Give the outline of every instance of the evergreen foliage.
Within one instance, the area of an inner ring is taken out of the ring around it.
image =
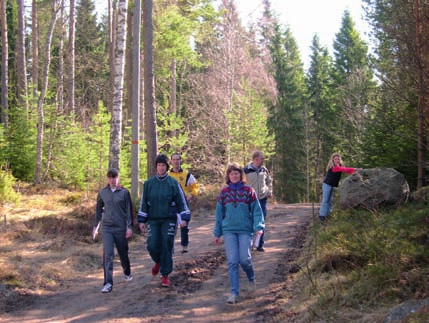
[[[108,55],[105,36],[103,37],[101,26],[98,22],[93,0],[82,0],[78,2],[76,9],[75,62],[75,93],[77,110],[81,121],[87,120],[87,116],[97,112],[99,101],[102,101],[104,105],[107,105],[111,96],[109,89],[109,82]]]
[[[3,166],[0,166],[0,215],[3,214],[4,222],[5,227],[7,223],[7,216],[3,208],[6,203],[19,203],[20,199],[20,194],[15,191],[13,186],[15,185],[16,180],[8,169]]]
[[[0,153],[1,159],[0,164],[8,165],[14,177],[23,181],[32,181],[34,174],[36,150],[36,121],[34,115],[30,116],[31,118],[27,120],[23,117],[24,113],[20,110],[16,109],[11,109],[9,112],[9,127],[3,130],[3,134],[0,138]]]
[[[274,35],[270,47],[272,59],[275,68],[274,77],[277,85],[278,95],[278,100],[276,104],[270,108],[268,122],[270,130],[275,138],[274,174],[276,183],[282,183],[278,185],[274,185],[274,193],[277,199],[284,202],[301,202],[305,200],[307,191],[306,188],[306,171],[305,167],[306,163],[305,154],[305,133],[303,124],[305,117],[304,104],[305,106],[305,92],[304,73],[297,46],[289,28],[283,30],[277,23],[274,28]]]
[[[342,20],[340,31],[336,34],[336,38],[333,45],[335,57],[333,69],[333,73],[335,92],[335,101],[337,120],[337,125],[335,133],[337,136],[337,149],[346,159],[353,160],[355,164],[362,163],[362,145],[365,132],[366,119],[371,112],[370,108],[371,98],[373,94],[374,83],[372,79],[373,73],[369,66],[368,49],[364,41],[362,40],[348,11],[345,11]]]
[[[309,186],[311,189],[310,195],[312,201],[317,201],[321,193],[321,187],[322,181],[325,175],[326,161],[328,161],[336,145],[336,139],[335,135],[337,118],[334,107],[334,93],[332,76],[332,58],[330,57],[326,48],[321,46],[317,35],[314,35],[311,48],[312,50],[310,66],[306,76],[306,81],[309,116],[309,135],[310,147],[309,151],[310,161],[309,166],[310,181]]]

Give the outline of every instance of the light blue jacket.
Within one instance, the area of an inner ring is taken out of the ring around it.
[[[252,187],[240,183],[236,184],[231,184],[223,189],[222,190],[218,198],[216,208],[215,227],[213,232],[215,237],[219,238],[225,233],[246,233],[253,234],[253,233],[264,229],[265,225],[262,210],[258,199],[255,192]]]

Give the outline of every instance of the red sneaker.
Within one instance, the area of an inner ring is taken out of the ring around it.
[[[159,263],[155,263],[153,267],[152,268],[151,272],[153,276],[159,275],[158,274],[160,270],[160,265]]]
[[[164,287],[170,287],[171,285],[170,280],[169,282],[168,276],[162,276],[161,281],[161,285]]]

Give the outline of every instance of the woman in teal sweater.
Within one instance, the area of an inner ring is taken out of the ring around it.
[[[251,249],[254,231],[259,236],[264,228],[264,220],[261,208],[255,192],[252,187],[245,185],[246,181],[243,169],[237,164],[232,164],[227,168],[225,181],[228,186],[222,189],[217,201],[214,233],[215,239],[215,244],[219,246],[220,237],[224,235],[224,245],[226,251],[231,288],[231,295],[226,302],[233,304],[237,302],[239,294],[239,264],[248,278],[250,291],[255,288],[255,275],[252,263],[251,254]]]

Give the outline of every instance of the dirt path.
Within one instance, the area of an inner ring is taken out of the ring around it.
[[[103,274],[102,270],[83,275],[78,279],[68,282],[62,292],[39,296],[31,306],[22,310],[0,315],[0,322],[17,323],[44,323],[131,322],[171,323],[176,322],[209,323],[226,322],[242,323],[265,322],[267,317],[271,317],[282,310],[276,297],[280,288],[284,288],[294,257],[299,251],[304,236],[312,217],[312,206],[307,204],[269,206],[266,239],[266,252],[253,252],[253,260],[256,273],[257,291],[250,294],[246,291],[246,279],[242,271],[240,276],[241,290],[241,298],[239,304],[229,305],[225,303],[230,287],[223,246],[214,246],[212,232],[214,221],[214,215],[196,218],[191,222],[190,245],[189,253],[181,255],[179,247],[174,258],[174,270],[170,277],[173,285],[171,288],[161,288],[159,277],[151,277],[150,270],[153,264],[140,238],[130,244],[130,255],[134,279],[130,282],[125,282],[122,275],[119,262],[115,262],[114,291],[109,294],[100,294]],[[93,246],[101,251],[101,243]]]

